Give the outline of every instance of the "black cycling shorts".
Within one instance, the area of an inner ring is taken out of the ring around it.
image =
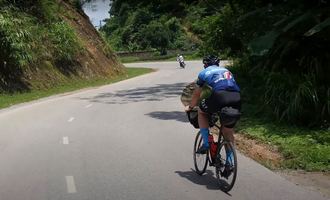
[[[229,91],[221,90],[222,91],[217,91],[212,93],[210,97],[202,100],[199,106],[202,111],[206,113],[210,113],[211,114],[216,112],[221,111],[222,108],[227,107],[231,107],[236,109],[241,110],[241,101],[240,92],[233,91]]]

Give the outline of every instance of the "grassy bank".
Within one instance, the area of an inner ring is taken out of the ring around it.
[[[68,92],[84,88],[99,86],[114,83],[122,80],[127,79],[147,73],[151,72],[153,69],[141,68],[126,68],[126,73],[121,75],[115,76],[110,78],[106,78],[100,79],[102,78],[88,80],[78,79],[74,79],[62,83],[57,86],[50,89],[36,90],[32,90],[28,92],[23,93],[5,94],[0,94],[0,108],[8,107],[16,104],[30,101],[57,94]]]
[[[309,171],[325,171],[330,172],[330,129],[326,126],[322,126],[323,123],[314,123],[314,126],[310,125],[311,121],[318,119],[319,113],[315,112],[314,113],[302,112],[311,108],[302,104],[301,105],[300,101],[294,102],[288,96],[283,96],[279,93],[273,94],[273,98],[277,100],[277,104],[285,104],[288,110],[292,104],[298,107],[304,106],[300,114],[303,119],[310,119],[308,123],[298,119],[294,120],[284,116],[278,117],[277,107],[273,104],[269,103],[268,99],[270,86],[266,84],[271,84],[275,89],[281,87],[284,80],[280,79],[276,81],[263,79],[264,75],[266,76],[267,70],[263,74],[255,68],[249,59],[241,59],[240,62],[234,61],[234,65],[231,69],[235,77],[241,88],[242,102],[242,117],[237,127],[240,132],[247,138],[251,138],[255,141],[270,147],[270,149],[276,149],[281,155],[280,164],[275,166],[287,169],[299,169]],[[262,160],[267,161],[269,156],[266,153]],[[298,113],[293,110],[290,110],[292,117]],[[268,167],[272,167],[265,162],[259,161]],[[286,94],[291,95],[288,89]],[[281,96],[281,100],[277,99]],[[294,81],[288,78],[287,80]]]
[[[282,154],[283,159],[280,164],[282,168],[295,169],[302,169],[308,171],[323,171],[330,172],[330,131],[317,129],[313,130],[289,125],[287,124],[274,122],[258,112],[259,109],[257,105],[245,104],[243,107],[243,117],[237,127],[239,132],[243,133],[247,137],[269,145],[278,147],[278,151]]]

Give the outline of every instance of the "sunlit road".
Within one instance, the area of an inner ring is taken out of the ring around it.
[[[312,200],[327,199],[320,194],[295,185],[246,157],[239,155],[239,165],[237,183],[228,195],[218,189],[212,167],[208,170],[206,175],[201,177],[193,173],[192,146],[196,130],[188,124],[179,98],[183,87],[194,79],[201,66],[201,62],[187,62],[187,69],[180,69],[175,62],[164,62],[160,63],[147,63],[129,64],[133,66],[158,68],[158,71],[145,75],[106,86],[49,98],[0,111],[0,200],[155,200],[228,199],[239,200],[244,199],[257,200]]]

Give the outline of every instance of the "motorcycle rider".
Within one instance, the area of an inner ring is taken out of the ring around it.
[[[177,59],[175,59],[179,62],[180,66],[180,67],[184,68],[185,66],[184,59],[182,55],[181,54],[177,54]]]

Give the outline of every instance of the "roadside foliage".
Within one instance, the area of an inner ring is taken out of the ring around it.
[[[330,133],[329,129],[330,121],[330,57],[330,0],[282,0],[278,1],[232,0],[219,1],[213,0],[168,1],[158,0],[145,1],[115,0],[112,5],[110,13],[111,17],[101,31],[116,50],[122,50],[131,51],[157,49],[162,53],[166,53],[166,49],[191,50],[196,51],[201,56],[211,53],[219,55],[223,59],[233,59],[234,63],[231,69],[242,90],[243,104],[243,117],[238,127],[239,131],[256,140],[262,141],[277,147],[284,157],[283,166],[288,168],[323,171],[330,171]]]

